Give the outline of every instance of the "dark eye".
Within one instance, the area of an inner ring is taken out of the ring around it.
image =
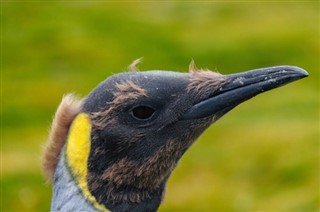
[[[152,108],[147,106],[140,106],[136,107],[132,109],[132,113],[135,118],[142,119],[146,119],[150,118],[154,113],[156,111]]]

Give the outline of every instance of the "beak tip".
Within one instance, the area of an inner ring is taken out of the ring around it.
[[[296,73],[296,76],[297,74],[299,78],[304,78],[309,76],[309,73],[305,70],[299,67],[295,66],[287,66],[288,68]]]

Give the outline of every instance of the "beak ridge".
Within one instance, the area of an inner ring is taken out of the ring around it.
[[[284,85],[308,76],[308,74],[305,70],[295,66],[274,66],[276,67],[271,67],[253,70],[236,74],[226,75],[226,81],[214,94],[214,95],[202,100],[194,105],[183,115],[182,119],[198,119],[212,116],[219,112],[226,113],[239,104],[261,93]]]

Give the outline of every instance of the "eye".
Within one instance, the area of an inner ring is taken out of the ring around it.
[[[133,107],[132,112],[133,116],[138,119],[146,119],[150,118],[154,113],[156,111],[152,108],[148,106],[139,106],[134,108]]]

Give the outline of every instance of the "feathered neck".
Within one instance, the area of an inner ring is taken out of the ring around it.
[[[90,149],[91,123],[88,115],[84,113],[80,113],[75,118],[70,128],[66,144],[62,150],[61,159],[64,168],[58,167],[56,171],[54,186],[54,196],[56,200],[61,195],[63,195],[62,192],[69,192],[73,191],[75,196],[81,196],[85,201],[84,205],[89,205],[93,211],[149,211],[156,211],[159,206],[161,201],[165,183],[162,183],[159,188],[149,193],[147,197],[140,201],[131,201],[130,199],[126,199],[125,191],[131,188],[116,188],[120,194],[118,196],[123,196],[123,199],[116,200],[108,197],[109,192],[106,190],[99,191],[99,196],[92,193],[88,187],[88,160]],[[64,178],[68,178],[69,175],[73,182],[73,186],[68,185],[63,189],[55,189],[66,183]],[[69,189],[74,186],[78,188],[77,190]],[[54,204],[59,204],[58,202],[53,200]],[[114,191],[114,187],[110,188]],[[82,205],[78,207],[81,209]]]

